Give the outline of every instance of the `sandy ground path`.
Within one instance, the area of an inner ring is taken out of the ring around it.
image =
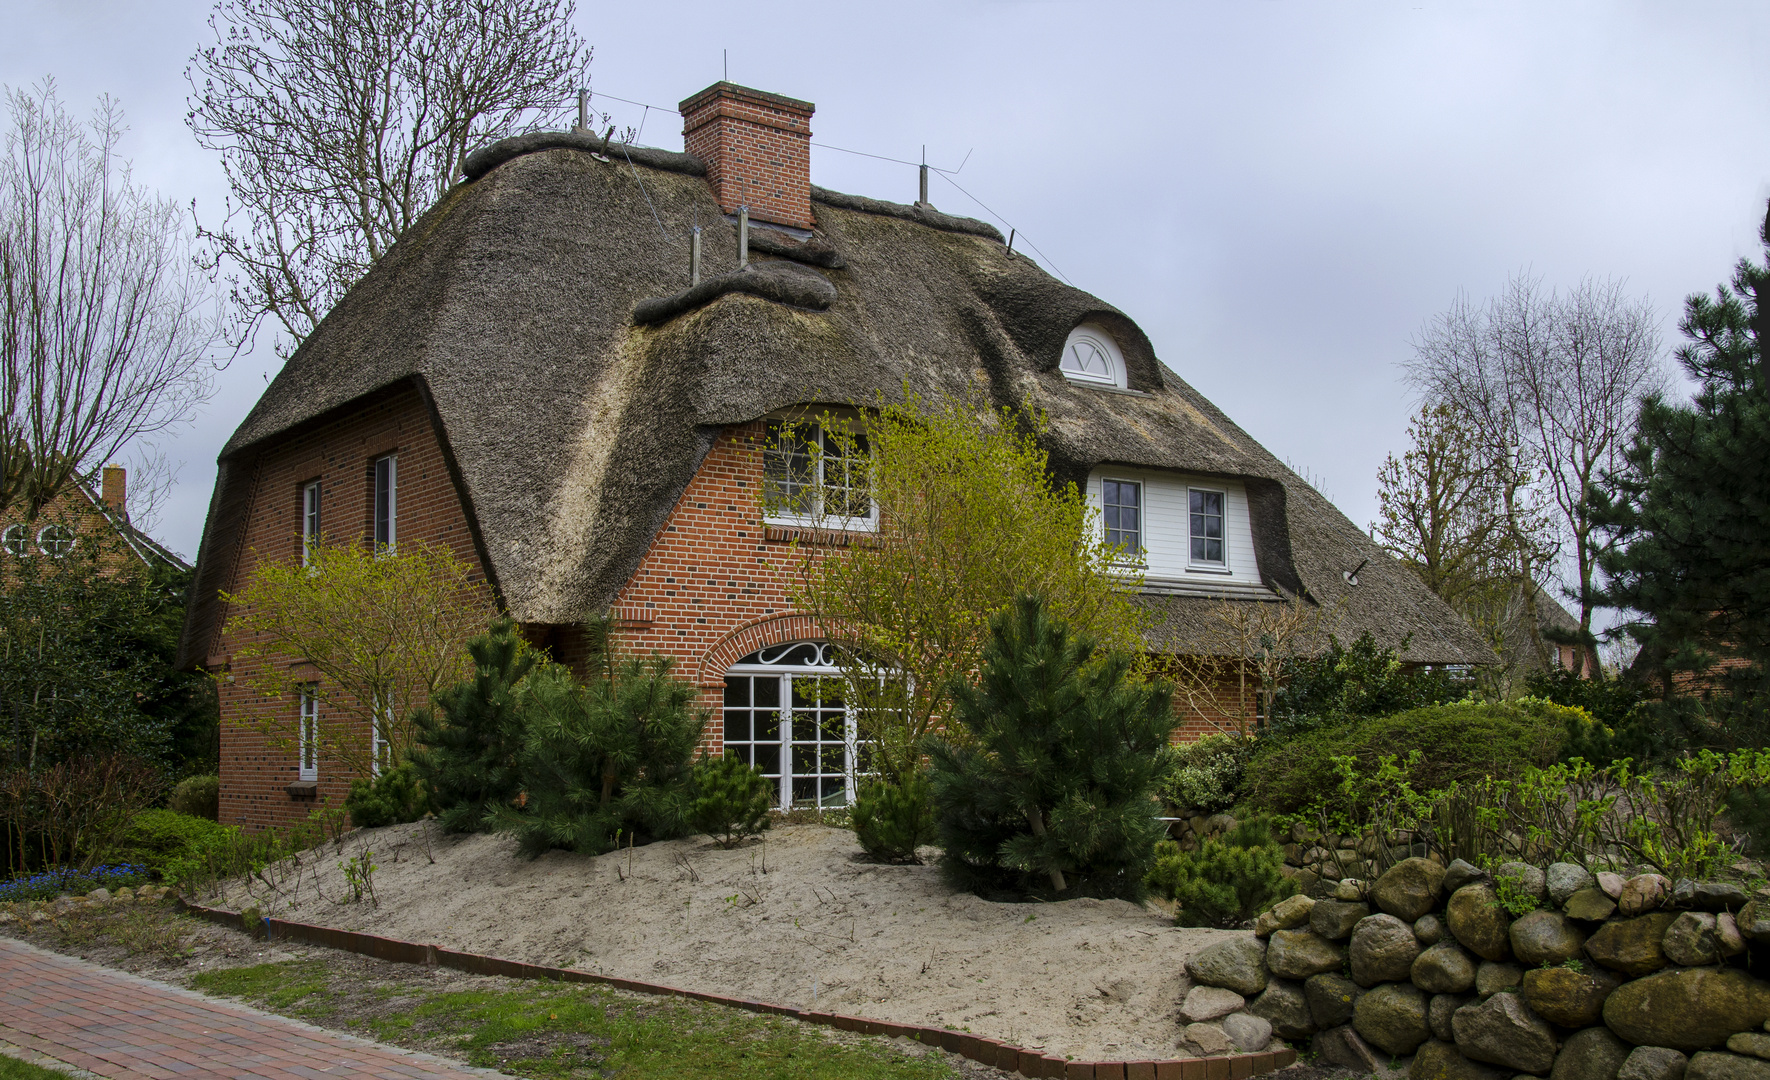
[[[285,873],[280,891],[233,889],[224,899],[233,908],[256,902],[266,914],[476,952],[775,1002],[915,1023],[945,1025],[1083,1060],[1179,1056],[1178,1004],[1187,987],[1183,959],[1233,932],[1175,928],[1162,914],[1124,902],[1085,899],[1045,904],[994,903],[946,887],[934,866],[885,866],[863,862],[851,831],[813,825],[778,827],[760,841],[727,852],[701,836],[592,857],[557,851],[528,861],[502,836],[451,837],[411,825],[359,831],[304,858],[300,875]],[[349,893],[338,865],[366,849],[373,850],[377,904],[338,902]]]

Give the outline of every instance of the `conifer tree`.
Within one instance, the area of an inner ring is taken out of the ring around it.
[[[472,677],[435,695],[437,711],[425,708],[412,713],[416,744],[407,756],[425,785],[445,830],[457,832],[485,831],[488,827],[487,817],[491,807],[509,804],[522,788],[514,759],[524,737],[519,692],[539,657],[523,647],[514,622],[506,618],[493,622],[486,633],[473,639],[467,647],[475,669]]]
[[[1765,342],[1770,340],[1770,216],[1760,232],[1768,253],[1763,265],[1741,259],[1730,287],[1721,285],[1712,299],[1699,293],[1688,298],[1680,328],[1688,339],[1677,359],[1700,388],[1690,405],[1667,401],[1656,395],[1645,400],[1625,467],[1589,493],[1596,518],[1617,542],[1602,564],[1610,579],[1604,601],[1641,616],[1625,625],[1669,691],[1683,674],[1697,676],[1697,685],[1722,692],[1705,707],[1686,697],[1661,714],[1680,713],[1697,724],[1683,734],[1700,742],[1760,743],[1770,732],[1764,718],[1770,694],[1770,463],[1770,379],[1766,372]]]
[[[992,620],[978,686],[955,679],[951,689],[956,717],[970,737],[963,742],[930,740],[931,776],[945,874],[957,885],[974,890],[1140,898],[1161,830],[1153,795],[1158,753],[1172,731],[1171,690],[1164,684],[1139,682],[1129,676],[1133,658],[1120,652],[1100,653],[1090,636],[1070,634],[1064,625],[1048,616],[1039,597],[1025,594]]]

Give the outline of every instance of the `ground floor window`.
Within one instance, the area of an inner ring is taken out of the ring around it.
[[[319,715],[318,683],[302,683],[299,688],[299,748],[298,781],[314,781],[318,779]]]
[[[763,648],[739,660],[726,674],[723,715],[725,748],[779,784],[779,806],[843,807],[854,800],[856,771],[865,769],[863,744],[858,740],[853,713],[845,704],[843,676],[827,643],[801,642]]]

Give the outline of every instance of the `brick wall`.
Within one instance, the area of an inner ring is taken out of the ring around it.
[[[705,161],[708,180],[723,211],[734,214],[741,205],[749,205],[752,218],[802,228],[815,226],[810,204],[809,151],[811,103],[720,82],[681,103],[686,151]]]
[[[316,479],[321,482],[322,532],[332,541],[370,536],[373,501],[372,461],[389,453],[398,453],[397,538],[446,545],[484,581],[484,574],[427,408],[416,391],[408,387],[364,402],[332,420],[280,441],[252,461],[251,489],[245,511],[248,517],[238,551],[207,554],[231,560],[227,591],[237,591],[260,563],[300,558],[301,486]],[[295,753],[272,745],[257,723],[268,718],[293,728],[299,707],[293,697],[267,699],[248,688],[253,663],[233,661],[245,639],[227,629],[223,612],[223,630],[208,659],[211,670],[221,674],[220,821],[255,829],[302,820],[316,804],[316,799],[292,797],[286,787],[298,778]],[[338,762],[320,759],[318,794],[334,807],[342,801],[350,780]],[[294,666],[297,657],[279,661]]]

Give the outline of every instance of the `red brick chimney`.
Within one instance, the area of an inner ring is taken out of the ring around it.
[[[126,516],[126,471],[124,467],[115,464],[105,466],[102,472],[101,499],[114,513]]]
[[[809,120],[816,107],[810,103],[719,81],[679,105],[684,121],[685,150],[705,161],[709,180],[721,209],[731,214],[747,203],[752,219],[801,228],[814,228],[809,191]]]

